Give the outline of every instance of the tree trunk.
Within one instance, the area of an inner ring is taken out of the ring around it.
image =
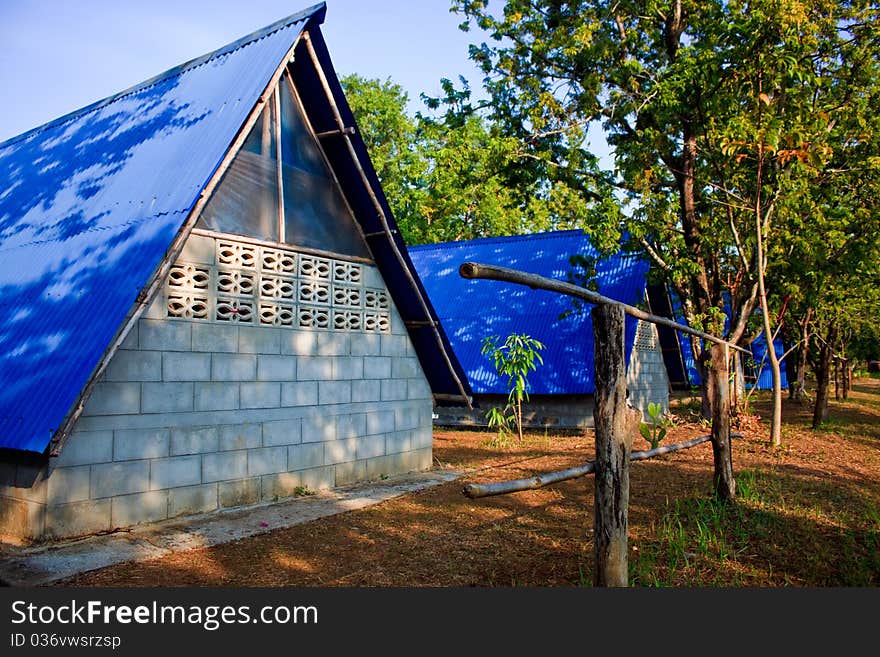
[[[826,338],[820,347],[818,364],[816,368],[817,388],[813,415],[812,428],[816,429],[827,419],[830,382],[833,354],[833,345],[836,335],[836,327],[833,323]]]
[[[808,362],[810,335],[809,331],[812,312],[812,309],[808,309],[801,323],[801,341],[797,369],[797,380],[795,398],[799,400],[803,399],[803,395],[805,390],[805,381]]]
[[[705,348],[696,363],[701,379],[701,413],[703,418],[707,420],[712,420],[712,411],[714,399],[714,390],[711,384],[711,379],[710,375],[711,369],[711,356],[708,348]]]
[[[518,432],[520,442],[524,442],[523,427],[523,407],[521,398],[517,398],[516,408],[515,409]]]
[[[711,362],[709,372],[710,386],[713,392],[712,425],[712,440],[714,464],[714,473],[713,480],[715,495],[722,500],[734,500],[736,488],[735,480],[733,475],[730,427],[728,360],[726,345],[712,344],[710,351]]]
[[[838,401],[841,399],[840,382],[840,359],[835,356],[833,359],[833,374],[835,396],[835,400]]]
[[[744,393],[744,378],[742,364],[742,358],[739,352],[735,351],[732,355],[733,377],[733,384],[731,390],[731,407],[734,413],[738,413],[741,409],[743,403]]]
[[[629,484],[629,454],[640,418],[640,413],[628,405],[626,399],[626,370],[624,348],[624,313],[622,308],[599,304],[591,312],[594,335],[595,393],[594,417],[596,452],[595,468],[594,547],[595,564],[594,585],[606,587],[624,587],[628,585],[627,535]]]
[[[779,360],[775,351],[774,336],[770,322],[769,307],[766,294],[764,262],[766,257],[763,241],[763,237],[765,216],[762,210],[760,185],[763,160],[763,148],[759,145],[758,181],[759,185],[755,203],[757,281],[759,290],[759,300],[768,358],[771,366],[772,382],[772,414],[770,430],[770,444],[776,446],[781,444],[782,394],[781,383],[781,370]]]

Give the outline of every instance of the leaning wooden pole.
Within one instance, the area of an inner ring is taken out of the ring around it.
[[[626,369],[624,345],[624,310],[618,306],[603,304],[591,310],[594,338],[594,374],[595,394],[594,417],[596,453],[595,468],[594,525],[594,586],[624,587],[628,585],[627,543],[628,498],[629,494],[629,454],[640,417],[638,412],[626,403]]]
[[[592,474],[595,470],[595,461],[590,461],[584,464],[567,469],[519,479],[488,483],[470,483],[464,486],[462,491],[465,496],[472,499],[476,499],[541,488],[561,482]],[[712,435],[706,435],[683,442],[667,445],[653,449],[633,452],[630,453],[630,462],[649,459],[662,455],[691,448],[712,440]],[[741,438],[743,434],[731,434],[731,438]]]

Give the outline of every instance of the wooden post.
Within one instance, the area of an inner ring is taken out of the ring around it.
[[[713,483],[717,497],[722,500],[734,500],[736,487],[732,465],[732,451],[731,447],[728,366],[728,350],[724,344],[713,344],[710,351],[709,384],[712,391],[712,436],[714,471]]]
[[[620,307],[602,304],[595,307],[591,312],[594,335],[594,369],[595,396],[594,417],[596,446],[594,524],[595,586],[624,587],[628,585],[627,530],[629,483],[629,454],[641,414],[627,405],[626,398],[626,368],[624,350],[624,311]]]

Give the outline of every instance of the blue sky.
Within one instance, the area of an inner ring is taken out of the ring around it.
[[[248,33],[314,4],[313,0],[0,0],[0,83],[5,101],[0,105],[0,142],[62,115],[113,94],[176,65],[220,47]],[[422,109],[419,93],[439,94],[439,79],[464,74],[478,88],[478,73],[466,55],[471,36],[457,29],[462,17],[449,13],[450,0],[327,0],[327,19],[322,27],[335,67],[340,74],[355,73],[374,78],[391,78],[409,92],[411,110]]]
[[[5,102],[0,103],[0,142],[127,88],[179,64],[216,49],[262,27],[314,4],[313,0],[0,0],[0,88]],[[450,12],[451,0],[327,0],[327,17],[322,27],[337,73],[393,80],[409,93],[411,113],[424,108],[419,94],[440,95],[440,78],[464,75],[479,94],[481,74],[468,58],[468,45],[479,37],[476,32],[465,33],[457,28],[464,18]],[[590,134],[598,155],[608,153],[600,131],[594,126]]]

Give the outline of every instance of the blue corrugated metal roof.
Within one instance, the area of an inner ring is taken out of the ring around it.
[[[772,390],[772,372],[770,368],[769,360],[765,360],[762,369],[758,370],[766,353],[766,341],[762,333],[750,345],[754,367],[749,364],[743,364],[744,374],[753,378],[757,373],[757,380],[747,383],[747,387],[755,387],[760,390]],[[702,380],[693,353],[690,336],[684,333],[678,333],[683,358],[687,371],[690,386],[700,386]],[[680,301],[674,293],[670,293],[675,321],[687,325],[687,322],[683,315]],[[788,381],[785,361],[780,361],[781,385],[783,389],[788,388]],[[786,351],[782,340],[778,339],[774,342],[776,354],[781,357]],[[729,316],[725,317],[725,329],[729,322]],[[760,312],[759,308],[756,312]]]
[[[767,343],[763,333],[755,339],[750,346],[754,362],[754,375],[758,375],[753,385],[760,390],[772,390],[772,371],[769,360],[766,356],[767,350]],[[789,384],[787,376],[786,361],[782,360],[780,364],[781,386],[783,390],[788,388]],[[785,347],[783,341],[777,338],[774,342],[775,352],[777,357],[781,357],[785,352]]]
[[[42,452],[62,424],[131,309],[139,292],[145,287],[272,76],[306,24],[324,20],[323,3],[266,28],[220,50],[176,68],[124,92],[0,144],[0,262],[0,295],[7,309],[0,333],[0,447]]]
[[[531,394],[580,394],[593,392],[593,338],[588,306],[564,318],[559,316],[573,308],[572,299],[559,294],[496,281],[468,280],[459,277],[458,268],[465,260],[504,266],[564,281],[573,269],[568,258],[576,254],[597,258],[599,254],[582,231],[575,230],[511,237],[493,238],[410,247],[409,253],[475,393],[507,393],[506,382],[497,376],[490,361],[480,353],[483,337],[496,334],[503,339],[511,333],[525,333],[546,344],[541,353],[545,363],[529,376]],[[621,253],[599,261],[597,266],[599,293],[632,306],[641,302],[645,292],[648,263],[633,255]],[[626,354],[631,352],[635,334],[635,320],[627,316]]]

